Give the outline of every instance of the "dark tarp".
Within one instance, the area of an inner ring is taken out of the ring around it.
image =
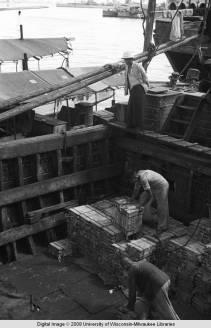
[[[52,55],[61,52],[66,52],[70,49],[67,38],[39,38],[35,39],[0,39],[0,61],[7,61],[22,60],[25,52],[28,58],[35,56],[41,57],[43,56]]]

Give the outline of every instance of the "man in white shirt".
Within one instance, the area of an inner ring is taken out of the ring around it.
[[[128,104],[128,108],[126,118],[126,123],[128,128],[137,128],[143,131],[144,129],[144,115],[145,99],[145,95],[148,89],[149,85],[148,79],[145,71],[141,63],[133,63],[134,58],[132,54],[128,51],[123,53],[124,64],[118,64],[114,65],[110,64],[106,64],[103,68],[112,70],[119,69],[125,69],[125,95],[127,95],[130,91],[130,95]]]
[[[141,63],[134,63],[133,60],[134,59],[131,53],[127,51],[123,54],[122,58],[124,59],[126,67],[125,70],[125,92],[126,96],[130,91],[130,96],[128,104],[127,118],[126,119],[127,127],[132,128],[139,128],[140,130],[144,130],[144,113],[145,99],[145,95],[148,89],[149,85],[148,79],[145,71]]]
[[[151,170],[139,170],[134,174],[135,183],[132,198],[137,199],[135,198],[139,197],[140,207],[144,207],[151,199],[155,200],[157,207],[157,214],[158,220],[157,233],[159,234],[167,230],[168,228],[169,209],[168,204],[168,195],[169,185],[167,181],[163,176],[158,173]],[[140,194],[142,188],[145,191]]]

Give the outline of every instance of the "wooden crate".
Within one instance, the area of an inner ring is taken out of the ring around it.
[[[136,233],[139,231],[142,224],[143,211],[139,209],[139,204],[137,203],[131,202],[131,200],[127,197],[119,197],[115,199],[114,200],[113,222],[118,225],[125,234],[126,236],[127,237]]]
[[[119,103],[115,103],[115,105],[108,109],[110,112],[114,113],[114,116],[115,120],[119,121],[120,122],[125,122],[126,120],[126,115],[128,107],[128,102],[117,102]]]
[[[179,92],[171,91],[165,92],[167,93],[150,94],[150,92],[147,93],[146,98],[146,102],[144,110],[144,123],[145,129],[150,130],[156,131],[157,132],[161,131],[163,125],[170,112],[177,97],[180,93]]]
[[[70,256],[72,255],[72,251],[71,242],[69,239],[64,239],[49,243],[49,253],[54,256],[58,258],[61,258],[70,255]]]

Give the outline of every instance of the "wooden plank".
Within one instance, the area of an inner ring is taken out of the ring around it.
[[[73,172],[77,172],[78,164],[78,148],[77,146],[73,146]],[[75,188],[74,189],[74,198],[77,199],[78,199],[78,191],[77,187]]]
[[[21,157],[18,157],[18,164],[19,180],[20,186],[23,186],[24,184],[24,177],[23,166],[23,162]],[[29,249],[31,255],[32,254],[36,254],[35,246],[33,240],[31,236],[27,237],[26,236],[25,242]],[[27,213],[27,205],[25,200],[21,202],[22,211],[23,215],[23,217],[24,219]],[[14,254],[16,260],[18,256],[18,254],[17,248],[15,242],[13,242]]]
[[[86,146],[88,146],[88,150],[87,163],[87,168],[92,168],[93,164],[93,155],[92,148],[92,144],[91,142]],[[95,189],[94,184],[92,181],[90,184],[90,188],[91,198],[94,198],[95,193]]]
[[[31,254],[36,255],[36,247],[33,239],[33,235],[32,237],[31,235],[27,237],[28,244],[29,250]]]
[[[165,122],[164,123],[161,131],[164,133],[168,131],[169,131],[169,125],[172,119],[172,118],[176,112],[177,110],[177,106],[182,104],[182,101],[183,103],[185,97],[183,96],[185,95],[181,95],[177,97],[173,106]]]
[[[24,225],[10,229],[4,231],[0,233],[0,246],[6,245],[11,243],[15,241],[38,233],[45,230],[53,228],[66,222],[65,216],[63,212],[61,212],[45,218],[41,220],[37,223],[33,225]]]
[[[108,136],[109,128],[103,125],[98,125],[96,126],[89,127],[78,129],[80,130],[68,131],[66,132],[66,136],[58,134],[53,134],[41,136],[37,136],[32,138],[28,138],[16,140],[0,143],[0,160],[19,157],[56,150],[63,149],[64,145],[64,138],[66,138],[66,146],[71,147],[74,145],[78,145],[82,143],[90,142],[98,140],[103,139]]]
[[[41,171],[40,160],[40,155],[38,152],[36,155],[36,175],[37,181],[41,181],[41,173],[40,175]]]
[[[7,257],[7,261],[11,261],[15,259],[13,258],[16,257],[16,244],[11,243],[7,243],[7,245],[5,245],[5,249]],[[7,231],[8,223],[7,215],[7,211],[6,207],[2,207],[0,208],[1,214],[1,223],[3,231]],[[15,249],[14,247],[15,245]]]
[[[78,148],[77,146],[73,146],[73,172],[77,172],[78,170]]]
[[[40,218],[43,214],[49,214],[51,212],[63,209],[66,207],[72,207],[77,206],[77,202],[73,200],[71,201],[65,202],[50,206],[39,209],[38,210],[30,211],[27,214],[27,218],[31,218],[35,216]]]
[[[16,241],[13,241],[11,245],[12,245],[13,251],[14,260],[17,260],[18,258],[18,253],[17,248]]]
[[[182,147],[176,151],[175,148],[170,145],[166,146],[162,145],[157,138],[153,144],[150,139],[141,141],[142,140],[133,140],[133,142],[128,138],[122,138],[116,140],[116,144],[124,150],[146,155],[165,161],[190,169],[197,172],[200,172],[206,175],[211,176],[211,157],[205,156],[208,154],[202,152],[199,158],[198,153],[194,152],[189,153],[187,148],[182,149]]]
[[[94,181],[102,180],[106,178],[109,178],[120,175],[122,167],[121,164],[112,164],[114,165],[109,165],[70,174],[59,177],[49,179],[24,186],[18,187],[8,190],[0,192],[0,206],[8,205],[9,204],[23,200],[36,197],[47,194],[53,192],[74,187]]]
[[[201,99],[201,100],[198,105],[195,111],[194,112],[189,125],[184,135],[184,140],[190,140],[194,130],[198,123],[200,113],[201,113],[203,108],[203,104],[206,104],[206,102],[202,96]]]
[[[24,184],[24,180],[23,165],[22,158],[20,157],[18,157],[18,172],[19,182],[20,186],[23,186]],[[27,206],[25,201],[22,201],[21,203],[22,213],[23,217],[25,217],[27,212]]]
[[[56,152],[57,156],[57,164],[58,176],[61,176],[63,173],[62,159],[62,155],[61,150],[57,150]],[[64,196],[63,191],[60,191],[59,194],[60,202],[63,203],[64,201]]]
[[[102,150],[103,150],[103,161],[105,164],[109,164],[110,160],[110,151],[109,153],[110,147],[109,140],[107,137],[104,141],[104,146]],[[105,190],[106,194],[109,194],[110,188],[109,179],[105,179]]]
[[[1,160],[0,161],[0,191],[3,190],[3,164]]]
[[[59,177],[60,175],[61,177],[63,169],[62,168],[62,159],[61,150],[57,150],[56,152],[57,156],[57,165],[58,173],[57,171]]]

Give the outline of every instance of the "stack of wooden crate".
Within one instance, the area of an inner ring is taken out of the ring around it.
[[[170,112],[177,97],[179,93],[174,91],[168,91],[166,88],[166,93],[152,93],[148,92],[146,96],[146,104],[144,110],[144,121],[145,129],[154,131],[159,132],[162,128],[164,123]]]
[[[117,243],[124,239],[123,233],[116,227],[112,223],[111,219],[101,212],[97,210],[93,207],[88,205],[84,206],[86,205],[67,210],[68,234],[68,238],[74,241],[74,238],[76,238],[80,251],[84,255],[89,257],[96,265],[96,270],[99,272],[104,272],[111,277],[114,277],[117,264],[117,260],[115,256],[115,250],[112,244]]]
[[[199,269],[201,265],[202,257],[204,250],[204,246],[201,242],[190,240],[190,236],[185,236],[178,238],[174,239],[169,242],[167,247],[166,270],[170,277],[172,282],[172,286],[176,289],[178,297],[180,297],[183,302],[191,303],[193,295],[195,284],[195,278]]]
[[[115,197],[108,201],[103,201],[106,203],[97,203],[95,206],[105,213],[111,217],[113,224],[119,227],[124,233],[126,237],[133,235],[138,232],[139,232],[142,224],[142,219],[143,211],[139,209],[139,204],[136,202],[131,201],[130,197],[124,196],[120,196],[122,197]]]
[[[207,314],[211,312],[211,244],[207,244],[204,249],[204,251],[202,257],[202,264],[198,271],[198,272],[195,279],[195,284],[194,295],[192,301],[193,306],[202,313]]]
[[[128,247],[127,251],[129,256],[132,260],[137,261],[145,259],[151,260],[151,257],[156,248],[156,243],[152,241],[147,238],[142,237],[142,238],[136,240],[132,240],[132,241],[128,243]]]

